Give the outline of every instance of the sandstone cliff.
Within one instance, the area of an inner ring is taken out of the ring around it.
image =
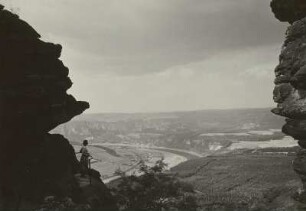
[[[287,117],[286,122],[283,128],[283,132],[297,139],[301,149],[293,163],[294,170],[298,173],[302,180],[304,187],[302,193],[298,198],[303,201],[306,201],[306,196],[305,192],[306,184],[306,0],[273,0],[271,3],[272,11],[279,20],[291,23],[287,31],[286,38],[279,60],[279,64],[275,70],[275,79],[274,100],[278,104],[276,108],[272,110],[275,114]]]
[[[68,76],[69,71],[60,59],[62,46],[40,40],[40,36],[30,25],[23,21],[16,15],[6,10],[0,4],[0,208],[5,209],[34,208],[47,196],[55,196],[61,198],[70,197],[76,203],[90,204],[83,191],[78,185],[75,175],[79,170],[79,163],[76,158],[73,147],[69,143],[62,135],[52,135],[47,133],[57,126],[70,120],[75,116],[80,114],[90,106],[87,102],[78,101],[66,92],[73,84]],[[107,207],[113,207],[111,196],[97,174],[95,178],[97,186],[91,188],[91,195],[95,195],[96,208]]]

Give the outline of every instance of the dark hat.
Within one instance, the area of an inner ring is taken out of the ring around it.
[[[84,146],[87,146],[88,144],[88,140],[84,140],[83,143]]]

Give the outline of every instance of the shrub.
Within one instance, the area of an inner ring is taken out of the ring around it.
[[[166,165],[163,160],[159,160],[151,167],[147,165],[142,161],[139,168],[140,176],[133,175],[127,176],[122,172],[116,172],[122,177],[116,188],[113,189],[115,195],[117,199],[117,203],[121,210],[128,211],[135,211],[150,210],[154,211],[169,210],[187,210],[192,211],[197,209],[197,206],[192,187],[190,185],[180,182],[176,175],[165,173],[164,172]]]

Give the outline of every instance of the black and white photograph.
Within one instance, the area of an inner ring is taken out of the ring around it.
[[[220,211],[306,211],[306,0],[0,0],[0,211]]]

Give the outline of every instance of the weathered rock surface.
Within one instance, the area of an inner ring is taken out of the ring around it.
[[[306,16],[306,1],[304,0],[272,0],[271,2],[271,6],[272,10],[274,13],[276,18],[280,20],[280,21],[292,23]]]
[[[283,127],[283,132],[298,140],[301,149],[293,163],[293,167],[295,171],[301,178],[303,185],[303,190],[300,197],[296,197],[301,201],[306,202],[305,194],[306,188],[306,0],[272,0],[271,5],[273,11],[278,19],[282,21],[286,21],[293,24],[287,30],[286,38],[279,60],[279,64],[275,70],[275,88],[273,94],[273,98],[278,107],[272,110],[273,113],[286,117],[286,123]]]
[[[6,10],[0,4],[0,209],[25,208],[32,208],[46,196],[69,197],[77,203],[81,197],[84,203],[86,198],[78,186],[75,175],[79,170],[79,163],[76,158],[74,149],[62,135],[51,135],[47,133],[57,126],[70,120],[75,116],[80,114],[90,106],[87,102],[78,101],[66,92],[73,84],[68,76],[68,69],[60,59],[62,46],[40,40],[40,36],[30,25],[23,21],[16,15]],[[100,179],[98,174],[95,179],[100,182],[100,192],[96,199],[104,202],[103,207],[114,208],[112,199],[110,194]]]

